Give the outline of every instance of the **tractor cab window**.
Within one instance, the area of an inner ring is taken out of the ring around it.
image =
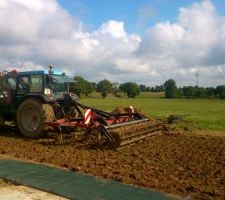
[[[3,79],[2,87],[3,91],[10,91],[15,92],[16,90],[16,78],[12,77],[7,77]]]
[[[28,91],[28,84],[29,78],[26,76],[19,76],[18,85],[18,92],[17,90],[18,94],[23,95],[27,93]]]
[[[43,91],[43,76],[41,75],[31,75],[30,78],[30,92],[33,93],[42,93]]]
[[[6,103],[8,104],[6,105],[11,105],[13,97],[15,93],[16,89],[16,78],[14,77],[5,77],[3,80],[2,87],[2,91],[4,95]]]
[[[16,79],[12,77],[7,78],[3,79],[3,90],[8,91],[6,90],[10,90],[8,89],[15,91],[16,89]]]
[[[46,78],[46,88],[49,88],[51,91],[54,97],[54,98],[59,99],[57,98],[62,98],[64,96],[65,88],[65,84],[62,80],[61,76],[51,75],[47,75]]]

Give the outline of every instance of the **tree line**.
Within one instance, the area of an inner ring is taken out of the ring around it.
[[[130,98],[134,98],[138,95],[139,95],[141,91],[139,86],[137,83],[133,82],[127,82],[120,84],[116,82],[113,82],[113,83],[108,80],[105,79],[98,82],[99,83],[91,82],[90,82],[84,79],[83,77],[79,76],[75,76],[74,79],[75,81],[76,82],[71,85],[70,90],[75,93],[80,97],[82,95],[84,95],[86,97],[90,94],[95,91],[101,93],[102,98],[106,98],[109,93],[112,93],[114,96],[119,97],[120,97],[120,93],[122,92],[128,96]]]
[[[175,80],[171,79],[167,80],[163,85],[157,85],[153,87],[150,87],[143,84],[138,85],[137,83],[133,82],[127,82],[120,84],[116,82],[111,82],[106,79],[99,81],[98,83],[89,81],[80,76],[74,76],[75,83],[71,84],[71,91],[75,93],[80,97],[83,96],[87,97],[89,95],[93,92],[99,92],[103,98],[106,98],[109,93],[111,93],[117,97],[121,97],[122,92],[130,98],[134,98],[142,92],[165,92],[165,98],[218,98],[225,99],[225,85],[220,85],[216,87],[207,87],[189,86],[177,87]]]
[[[219,85],[215,87],[207,87],[189,86],[177,87],[175,80],[171,79],[169,79],[164,83],[165,97],[166,98],[218,98],[225,99],[225,85]]]
[[[140,84],[139,87],[141,92],[163,92],[164,90],[164,86],[162,85],[157,85],[153,87],[147,86],[143,84]]]

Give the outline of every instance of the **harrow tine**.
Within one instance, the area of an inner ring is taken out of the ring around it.
[[[113,144],[116,142],[115,138],[114,138],[110,132],[109,133],[105,126],[101,126],[100,128],[102,132],[106,137],[109,142]]]
[[[143,122],[148,121],[148,119],[139,119],[141,120],[136,120],[122,123],[116,124],[111,125],[106,127],[107,129],[119,127],[125,126],[133,124],[135,124]]]
[[[134,143],[135,142],[151,136],[159,135],[162,131],[162,126],[157,122],[152,122],[147,119],[141,119],[143,120],[138,120],[129,122],[114,124],[110,126],[102,126],[101,128],[102,132],[106,137],[108,141],[112,146],[117,148]]]

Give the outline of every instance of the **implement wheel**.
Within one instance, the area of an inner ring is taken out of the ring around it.
[[[25,136],[31,138],[38,138],[42,137],[46,135],[46,133],[44,130],[45,126],[44,122],[47,121],[53,121],[55,117],[54,112],[52,106],[51,106],[47,104],[42,104],[39,100],[35,99],[28,99],[23,101],[19,107],[17,114],[17,125],[21,133]]]

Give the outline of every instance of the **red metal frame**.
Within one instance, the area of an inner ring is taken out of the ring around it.
[[[103,126],[103,124],[99,122],[95,116],[96,115],[92,115],[91,121],[89,124],[85,124],[85,119],[84,117],[74,118],[64,118],[53,121],[47,121],[46,120],[45,125],[53,127],[65,126],[76,127],[84,128],[93,127],[98,127]],[[133,118],[133,116],[128,113],[123,116],[116,117],[109,119],[104,119],[105,123],[106,121],[109,126],[111,126],[110,125],[122,123],[131,121]]]

